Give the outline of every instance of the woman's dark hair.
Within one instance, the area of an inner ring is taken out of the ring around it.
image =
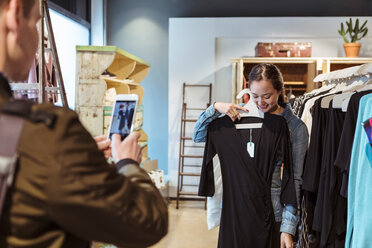
[[[284,82],[283,77],[278,67],[272,64],[256,64],[251,70],[249,74],[248,81],[248,87],[250,87],[250,85],[253,81],[257,81],[266,80],[271,82],[273,86],[274,89],[281,93],[279,97],[279,102],[284,102]]]

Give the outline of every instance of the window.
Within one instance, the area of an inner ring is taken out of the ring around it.
[[[88,27],[89,28],[90,27],[91,15],[91,0],[50,0],[49,3],[49,7],[54,10]]]

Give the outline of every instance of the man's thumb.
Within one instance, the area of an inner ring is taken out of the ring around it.
[[[112,137],[112,144],[113,146],[120,143],[121,141],[121,136],[118,134],[113,134]]]

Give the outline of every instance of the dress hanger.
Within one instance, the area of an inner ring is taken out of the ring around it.
[[[348,87],[347,83],[343,82],[339,83],[337,83],[335,87],[331,89],[329,93],[337,93],[341,91],[345,91],[349,88],[355,87],[356,85],[360,84],[360,82],[354,83],[356,84],[350,85]],[[329,108],[329,104],[333,99],[336,95],[332,94],[328,96],[322,98],[321,103],[321,107],[324,108]],[[332,106],[334,106],[333,104]]]
[[[370,79],[362,85],[360,85],[360,87],[352,89],[357,92],[367,91],[368,90],[372,90],[372,79]],[[351,95],[350,96],[343,99],[341,106],[341,108],[343,112],[347,112],[347,110]]]
[[[349,98],[350,98],[353,93],[354,89],[356,89],[362,85],[363,85],[363,82],[361,80],[357,80],[352,83],[348,85],[344,86],[344,88],[342,89],[338,88],[344,93],[341,94],[333,95],[326,97],[323,98],[321,104],[322,106],[320,107],[324,108],[328,108],[329,106],[330,101],[332,101],[333,99],[332,106],[334,108],[342,108],[342,103],[344,99]]]
[[[321,108],[329,108],[329,104],[333,99],[335,96],[335,94],[330,95],[326,96],[321,99]]]
[[[358,92],[363,91],[372,90],[372,79],[371,79],[365,83],[363,88],[357,90]]]
[[[355,92],[353,91],[351,92],[346,92],[339,95],[337,95],[333,98],[332,107],[335,108],[342,108],[342,105],[344,101],[346,98],[350,98]]]
[[[355,91],[364,87],[365,87],[365,83],[361,80],[356,80],[347,86],[341,91],[344,93],[336,95],[333,99],[332,107],[342,109],[342,107],[344,100],[351,97],[355,92]]]
[[[255,103],[251,100],[253,98],[249,89],[244,89],[237,95],[237,99],[243,98],[242,97],[243,95],[248,93],[250,95],[250,99],[247,104],[244,105],[244,109],[245,108],[249,110],[249,112],[240,111],[238,110],[239,113],[241,117],[255,117],[263,119],[264,117],[264,113],[258,109]],[[262,127],[262,123],[258,123],[235,124],[236,129],[243,129],[256,128],[260,128]]]

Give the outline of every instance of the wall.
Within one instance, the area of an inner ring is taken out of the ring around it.
[[[149,136],[148,153],[149,159],[158,159],[158,166],[167,173],[167,153],[168,139],[167,135],[168,117],[168,42],[168,20],[166,13],[160,13],[147,8],[127,8],[122,5],[128,1],[113,1],[111,0],[107,2],[108,13],[107,11],[107,45],[115,45],[143,59],[151,64],[150,70],[147,76],[141,83],[145,90],[143,102],[144,108],[144,122],[143,129]],[[156,1],[149,1],[149,4],[155,4]],[[159,20],[159,16],[166,17]]]
[[[106,1],[102,0],[91,0],[91,14],[92,12],[91,21],[91,40],[90,44],[93,45],[100,46],[105,44],[106,43],[105,22],[105,18],[106,16],[104,12],[105,11],[105,7]]]
[[[168,96],[174,93],[168,87],[168,18],[173,17],[245,17],[254,16],[258,17],[267,16],[347,16],[372,15],[372,5],[369,1],[361,0],[352,1],[348,0],[305,0],[301,1],[295,0],[278,1],[272,0],[253,1],[241,0],[226,1],[220,0],[158,0],[154,1],[142,0],[109,0],[107,4],[107,45],[115,45],[143,58],[151,63],[150,73],[143,83],[146,91],[144,100],[145,110],[145,121],[144,128],[149,136],[149,153],[150,157],[159,159],[159,166],[166,171],[168,167],[167,156],[168,148]],[[242,36],[250,30],[240,25],[238,33]]]

